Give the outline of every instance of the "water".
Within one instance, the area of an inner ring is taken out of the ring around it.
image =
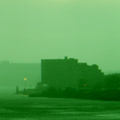
[[[119,120],[120,118],[120,114],[119,116],[120,110],[120,103],[118,100],[117,102],[113,101],[100,101],[94,100],[96,101],[90,100],[71,99],[57,98],[29,98],[28,96],[24,95],[17,95],[13,93],[15,93],[15,89],[7,88],[5,89],[0,89],[0,120],[44,120],[88,120]]]

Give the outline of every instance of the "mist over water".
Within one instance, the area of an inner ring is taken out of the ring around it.
[[[0,43],[1,41],[0,54],[1,56],[0,61],[7,60],[14,63],[40,63],[40,59],[48,59],[63,58],[66,54],[67,56],[79,59],[79,62],[86,62],[89,64],[98,64],[104,72],[111,71],[120,71],[120,67],[119,63],[120,59],[119,55],[120,49],[119,45],[120,41],[119,31],[120,21],[119,22],[120,14],[120,6],[119,8],[120,0],[16,0],[0,0],[1,21],[0,24]]]
[[[20,94],[18,95],[15,94],[16,88],[12,87],[1,87],[0,90],[0,119],[7,120],[51,120],[57,120],[55,119],[64,120],[81,120],[79,119],[86,120],[98,120],[96,119],[103,120],[119,120],[120,118],[119,111],[120,113],[120,102],[111,101],[107,101],[89,100],[74,99],[56,98],[48,98],[40,97],[32,98],[25,95]]]
[[[91,100],[67,98],[59,98],[37,97],[32,98],[27,95],[20,94],[16,94],[16,87],[19,86],[19,91],[23,91],[24,88],[36,88],[37,83],[41,81],[41,65],[40,61],[43,59],[63,59],[65,55],[69,58],[73,58],[78,59],[79,63],[87,63],[88,65],[97,64],[104,74],[120,73],[120,23],[120,0],[0,0],[0,59],[0,120],[120,120],[120,101],[109,101]],[[117,80],[113,80],[110,84],[106,82],[106,88],[115,85]],[[103,86],[98,83],[95,87],[97,88]],[[60,81],[60,87],[63,82]],[[27,80],[23,81],[25,77]],[[119,85],[119,81],[116,86]],[[84,85],[87,86],[86,82]],[[88,71],[88,76],[90,73]],[[49,75],[48,79],[51,77]],[[111,91],[110,94],[111,97]]]
[[[0,93],[15,93],[16,88],[14,87],[5,87],[1,86],[0,89]]]
[[[15,96],[15,94],[14,94],[16,91],[14,87],[0,87],[0,100],[4,99],[8,99],[8,100],[14,97],[12,96]]]

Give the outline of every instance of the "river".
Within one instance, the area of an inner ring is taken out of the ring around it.
[[[118,101],[108,101],[88,100],[74,99],[54,98],[45,98],[41,97],[37,98],[32,98],[25,95],[16,95],[14,89],[0,89],[0,120],[44,120],[88,120],[120,120],[120,102]]]

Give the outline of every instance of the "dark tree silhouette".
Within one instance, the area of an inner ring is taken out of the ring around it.
[[[78,88],[83,88],[87,86],[87,80],[83,78],[82,78],[78,80]]]
[[[120,86],[120,78],[117,76],[113,75],[109,75],[105,78],[104,82],[105,80],[105,88],[114,89],[118,89]]]
[[[95,89],[100,89],[104,86],[103,85],[102,81],[98,81],[93,87]]]

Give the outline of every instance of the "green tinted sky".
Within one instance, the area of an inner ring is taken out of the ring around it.
[[[77,58],[81,62],[86,62],[91,65],[95,63],[99,65],[99,66],[104,72],[111,71],[120,71],[120,0],[0,0],[0,61],[7,60],[11,62],[40,62],[40,59],[55,58],[63,58],[67,55],[68,57]]]

